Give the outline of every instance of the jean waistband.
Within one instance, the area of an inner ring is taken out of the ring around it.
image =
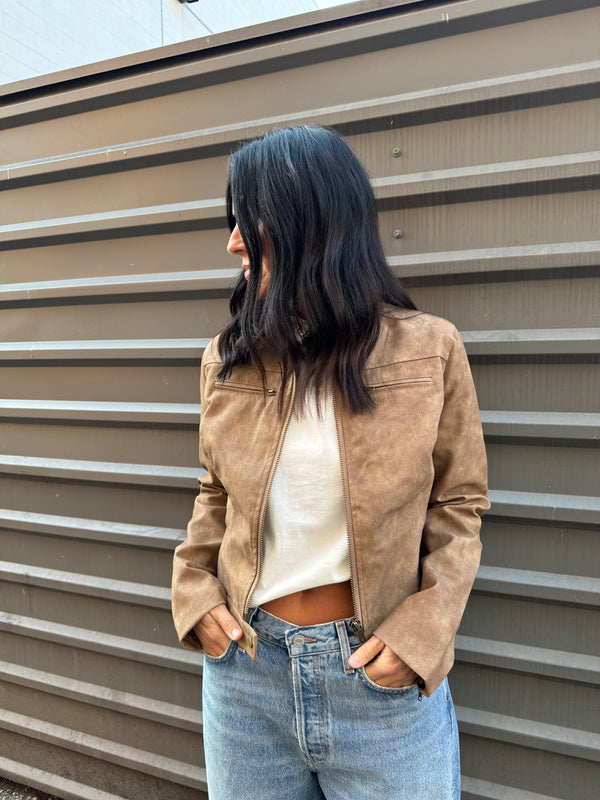
[[[312,656],[331,651],[341,651],[345,661],[347,672],[353,671],[347,664],[347,660],[353,650],[359,647],[360,643],[353,632],[350,624],[351,618],[338,620],[314,625],[299,626],[279,618],[259,608],[250,609],[248,620],[260,639],[287,649],[290,657]]]

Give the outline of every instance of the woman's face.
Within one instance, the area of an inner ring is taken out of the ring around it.
[[[230,254],[239,256],[242,260],[242,267],[244,270],[244,276],[248,281],[250,273],[250,266],[248,253],[237,224],[231,233],[227,247],[227,250]],[[270,252],[267,240],[263,231],[261,233],[262,263],[261,261],[262,270],[261,281],[259,289],[259,297],[261,300],[265,296],[269,282],[271,266]]]

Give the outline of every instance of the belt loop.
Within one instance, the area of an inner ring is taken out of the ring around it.
[[[248,609],[247,619],[246,620],[249,625],[251,625],[253,619],[257,612],[258,608],[259,607],[253,607]]]
[[[345,674],[352,674],[355,670],[349,666],[348,662],[351,652],[346,626],[346,622],[343,620],[335,622],[341,653],[343,670]]]

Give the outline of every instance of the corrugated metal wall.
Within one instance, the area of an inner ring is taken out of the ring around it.
[[[464,800],[590,800],[597,797],[599,756],[598,493],[599,369],[598,205],[600,33],[597,3],[507,0],[398,4],[372,1],[347,7],[347,19],[319,24],[319,14],[302,18],[303,29],[269,26],[249,39],[224,38],[201,50],[171,48],[151,60],[5,96],[0,109],[0,339],[1,376],[0,425],[0,774],[69,798],[186,800],[203,795],[199,657],[178,648],[169,613],[170,556],[189,516],[196,487],[199,360],[203,346],[227,316],[227,293],[238,264],[225,253],[224,176],[225,157],[238,141],[282,122],[330,123],[347,135],[371,172],[379,201],[382,237],[392,265],[407,281],[419,306],[454,320],[464,336],[477,384],[489,451],[492,510],[484,522],[484,562],[458,639],[458,662],[451,677],[463,739]]]

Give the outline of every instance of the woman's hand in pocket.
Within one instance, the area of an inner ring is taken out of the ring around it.
[[[231,640],[238,641],[242,636],[242,632],[237,622],[230,612],[225,604],[221,604],[203,616],[194,627],[194,631],[200,642],[204,651],[210,656],[217,658],[225,652]]]
[[[376,636],[371,636],[361,647],[357,649],[349,659],[349,665],[354,668],[365,667],[365,673],[370,680],[382,686],[390,688],[398,688],[412,685],[417,681],[418,675],[398,656]]]

